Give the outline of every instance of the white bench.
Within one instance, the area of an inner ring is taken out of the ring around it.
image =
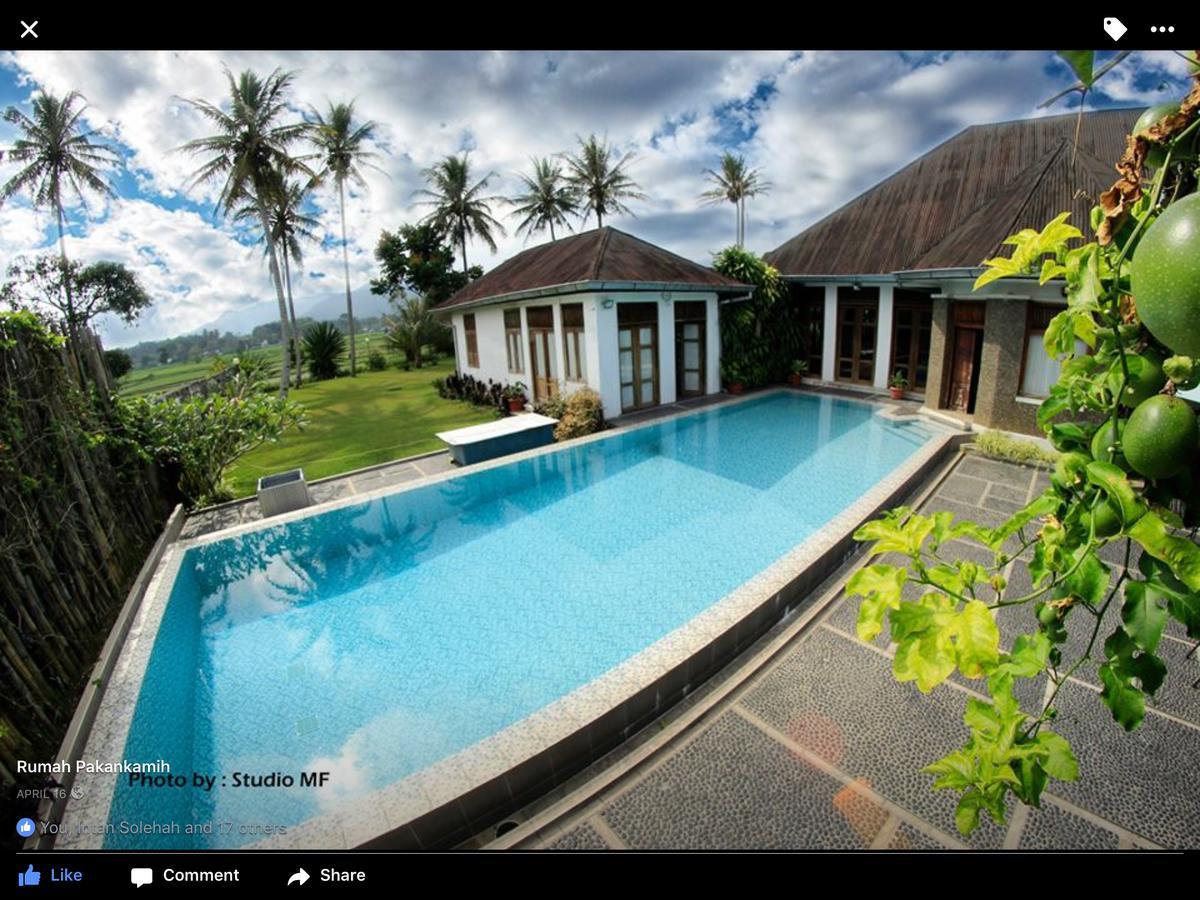
[[[513,415],[483,424],[437,433],[436,437],[447,444],[453,460],[460,466],[547,445],[554,442],[554,429],[559,420],[534,413]]]

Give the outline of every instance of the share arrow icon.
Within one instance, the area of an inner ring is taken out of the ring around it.
[[[303,886],[309,879],[310,875],[302,868],[301,868],[289,878],[287,885],[290,886],[294,883],[298,883]]]

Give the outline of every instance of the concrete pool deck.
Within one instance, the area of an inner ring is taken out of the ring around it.
[[[1056,730],[1070,740],[1082,774],[1077,782],[1049,782],[1039,811],[1010,800],[1005,828],[982,816],[983,824],[969,840],[958,834],[953,817],[957,793],[931,790],[932,778],[919,769],[961,745],[968,734],[961,717],[968,697],[979,695],[980,684],[956,676],[927,695],[894,680],[890,669],[894,649],[882,635],[869,645],[854,636],[858,600],[844,597],[840,586],[865,560],[859,552],[792,614],[697,692],[625,746],[509,820],[518,825],[494,841],[482,835],[469,845],[496,848],[572,850],[639,849],[1050,849],[1195,848],[1200,846],[1200,796],[1194,791],[1194,767],[1200,756],[1200,668],[1196,646],[1173,619],[1159,648],[1170,672],[1138,732],[1124,733],[1101,703],[1095,669],[1086,667],[1062,689]],[[947,510],[994,526],[1046,487],[1046,474],[1038,470],[967,455],[921,506],[922,511]],[[1004,647],[1032,624],[1032,614],[1018,606],[998,616]],[[1023,683],[1017,693],[1027,711],[1045,697],[1047,678]],[[1009,581],[1022,593],[1031,589],[1026,561],[1016,558],[1008,566]],[[1123,559],[1113,546],[1103,553],[1116,568]],[[1085,642],[1076,633],[1069,646],[1080,652]],[[1120,616],[1114,605],[1109,617],[1115,628]]]

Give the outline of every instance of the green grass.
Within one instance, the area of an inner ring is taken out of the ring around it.
[[[495,412],[439,397],[430,383],[453,372],[453,361],[444,358],[437,366],[404,372],[393,367],[380,372],[361,371],[357,378],[344,377],[322,382],[306,382],[300,390],[291,392],[290,397],[304,406],[311,422],[302,429],[292,430],[276,443],[263,445],[238,461],[227,474],[227,482],[238,498],[253,494],[260,476],[302,466],[308,481],[408,456],[445,448],[434,435],[440,431],[494,420]]]
[[[212,359],[206,358],[197,362],[181,362],[145,368],[136,368],[119,381],[118,392],[124,397],[163,392],[209,375]],[[388,350],[385,344],[383,332],[357,333],[355,341],[359,371],[365,370],[368,355],[372,349],[382,350],[391,365],[399,356],[396,352]],[[265,355],[270,364],[270,370],[274,377],[278,378],[281,354],[279,345],[275,344],[247,352]],[[348,368],[349,360],[348,351],[343,365]],[[237,354],[224,354],[230,359]],[[303,377],[308,380],[307,368]]]

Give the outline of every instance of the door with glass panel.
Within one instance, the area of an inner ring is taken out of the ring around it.
[[[703,301],[693,301],[675,303],[676,321],[675,327],[676,353],[676,395],[681,398],[699,396],[705,394],[705,355],[706,305]]]
[[[621,410],[625,412],[659,404],[658,363],[658,305],[651,303],[629,303],[618,305],[618,337],[621,402]]]
[[[554,364],[553,342],[554,338],[553,312],[551,307],[530,307],[525,310],[529,334],[531,377],[534,402],[555,396],[558,390]]]
[[[839,292],[836,380],[870,385],[874,380],[876,334],[878,319],[878,304],[875,296],[868,300],[848,299],[842,294],[851,293],[842,288]]]

